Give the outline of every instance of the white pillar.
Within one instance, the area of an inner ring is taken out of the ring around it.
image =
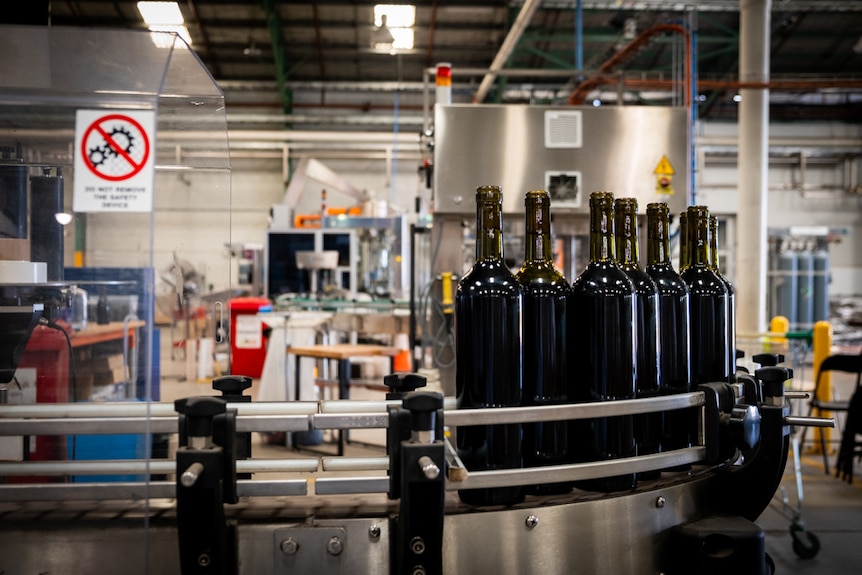
[[[767,246],[769,89],[749,88],[740,90],[738,145],[739,198],[737,224],[736,313],[738,330],[742,332],[761,332],[766,330]],[[740,0],[740,82],[769,82],[770,19],[771,0]]]

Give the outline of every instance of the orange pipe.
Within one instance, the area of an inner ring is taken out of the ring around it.
[[[623,63],[645,45],[654,37],[664,32],[672,32],[682,34],[685,39],[685,63],[684,78],[685,106],[690,107],[691,89],[691,38],[689,32],[684,26],[673,24],[661,24],[646,30],[599,67],[600,72],[607,73]],[[581,105],[590,91],[603,84],[615,81],[604,76],[594,76],[581,83],[573,92],[568,99],[568,105]]]

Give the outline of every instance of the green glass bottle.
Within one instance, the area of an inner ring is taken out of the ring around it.
[[[525,262],[516,275],[523,292],[522,322],[523,388],[522,405],[529,406],[567,403],[567,305],[570,292],[569,284],[553,263],[550,225],[550,195],[544,190],[529,191],[525,197]],[[527,424],[523,426],[522,454],[524,467],[568,464],[568,442],[566,421]],[[571,485],[564,483],[528,486],[528,492],[538,494],[557,494],[571,491]]]
[[[632,281],[635,287],[636,312],[635,317],[636,334],[637,394],[639,398],[660,396],[660,371],[659,320],[658,312],[659,298],[658,289],[652,278],[640,267],[637,214],[638,204],[635,198],[621,198],[614,201],[616,258],[621,270],[625,272]],[[660,452],[660,438],[663,432],[663,414],[659,413],[638,414],[634,418],[635,434],[638,456]],[[648,479],[657,477],[659,472],[639,473],[639,479]]]
[[[680,275],[689,287],[690,299],[691,357],[691,375],[693,388],[702,383],[721,381],[728,382],[730,378],[728,358],[729,350],[727,338],[728,329],[727,324],[728,295],[726,286],[711,267],[709,248],[710,243],[709,212],[705,206],[690,206],[688,210],[687,234],[690,257],[690,266]]]
[[[729,363],[728,368],[731,378],[735,377],[736,369],[736,333],[735,310],[735,290],[729,280],[721,273],[718,252],[718,220],[716,216],[710,216],[710,265],[715,272],[724,284],[728,292],[728,299],[727,322],[728,332],[727,337],[729,353],[728,358]]]
[[[456,353],[456,392],[458,409],[505,407],[517,407],[522,403],[521,323],[522,290],[517,280],[505,264],[503,257],[502,218],[502,192],[498,186],[484,186],[477,189],[476,261],[472,268],[459,282],[455,299]],[[456,443],[458,454],[469,471],[478,471],[521,467],[521,427],[518,423],[458,427]],[[520,486],[466,490],[459,491],[460,500],[472,505],[506,505],[523,501],[524,491]]]
[[[670,252],[669,221],[669,211],[667,203],[650,203],[647,207],[647,272],[655,282],[659,293],[659,346],[661,351],[659,388],[665,393],[685,393],[690,391],[690,337],[689,314],[689,291],[687,285],[672,266]],[[667,413],[664,422],[664,432],[661,442],[662,451],[691,447],[694,428],[692,416],[684,410],[675,410]]]
[[[588,402],[632,399],[636,397],[635,287],[630,278],[620,269],[615,260],[613,195],[609,192],[594,192],[590,197],[590,262],[574,283],[570,300],[570,367],[578,376],[569,378],[569,399],[575,402]],[[582,420],[571,420],[569,427],[569,445],[575,462],[602,461],[636,455],[632,415]],[[631,490],[636,484],[635,473],[575,483],[578,488],[603,491]]]

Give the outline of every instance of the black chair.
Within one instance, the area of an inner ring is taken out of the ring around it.
[[[852,483],[854,459],[862,459],[862,422],[862,392],[857,388],[850,400],[845,427],[842,434],[842,440],[837,459],[835,476],[844,480],[848,483]]]
[[[809,405],[808,415],[822,416],[823,412],[849,412],[851,400],[822,400],[818,397],[823,373],[838,371],[857,375],[856,384],[856,391],[862,382],[862,352],[854,355],[846,354],[837,354],[828,356],[821,364],[816,377],[815,386]],[[826,448],[826,438],[821,430],[820,439],[825,471],[829,475],[828,454]],[[800,441],[804,443],[807,428],[805,428]]]

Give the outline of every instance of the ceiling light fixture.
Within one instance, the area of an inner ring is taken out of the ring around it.
[[[192,45],[192,40],[177,2],[142,1],[137,3],[137,7],[149,30],[155,32],[170,32],[175,33],[181,37],[187,44]],[[154,41],[159,45],[163,43],[154,37]]]
[[[372,33],[371,42],[372,48],[394,54],[399,50],[411,50],[414,44],[415,5],[388,5],[380,4],[374,6],[374,22],[375,28]]]

